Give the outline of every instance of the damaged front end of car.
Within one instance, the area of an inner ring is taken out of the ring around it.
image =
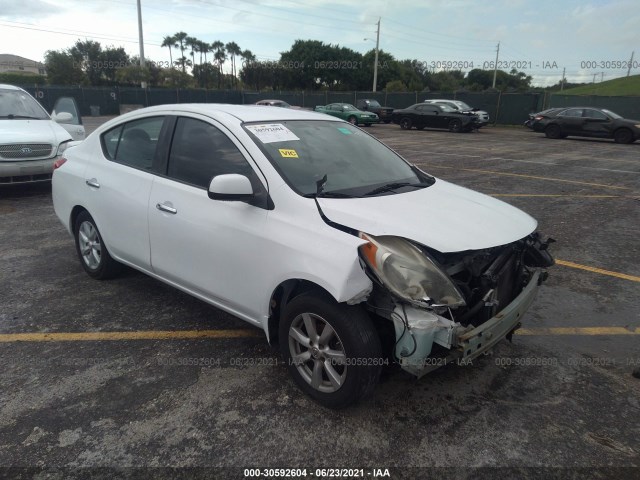
[[[359,249],[360,260],[374,286],[366,304],[371,312],[394,323],[395,341],[392,354],[403,369],[419,377],[449,362],[467,362],[488,351],[503,338],[510,339],[533,300],[539,287],[547,277],[546,269],[555,263],[547,248],[554,239],[542,240],[541,235],[535,232],[520,240],[506,245],[479,250],[443,254],[403,238],[392,236],[375,236],[360,232],[359,237],[366,241]]]

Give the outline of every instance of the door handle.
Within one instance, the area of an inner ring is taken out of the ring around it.
[[[158,203],[157,202],[156,207],[158,210],[172,214],[176,214],[178,210],[168,205],[160,203]]]
[[[87,179],[85,183],[89,186],[92,187],[96,188],[100,188],[100,185],[95,178],[91,178],[93,179]]]

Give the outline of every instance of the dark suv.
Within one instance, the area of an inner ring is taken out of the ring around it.
[[[357,100],[356,107],[361,110],[376,113],[380,119],[380,121],[386,124],[391,123],[391,115],[394,109],[390,107],[385,107],[381,106],[377,100],[373,99],[361,99]]]

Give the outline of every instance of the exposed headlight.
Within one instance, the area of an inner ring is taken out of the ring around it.
[[[60,144],[57,151],[56,156],[60,156],[65,152],[69,145],[71,141],[71,139]]]
[[[359,247],[360,256],[376,275],[382,284],[397,296],[412,303],[422,307],[426,305],[456,307],[465,305],[465,301],[459,290],[447,275],[437,266],[435,262],[410,242],[399,237],[389,236],[376,237],[361,232],[359,237],[369,242]]]
[[[639,128],[640,128],[640,124],[635,124],[634,127]]]

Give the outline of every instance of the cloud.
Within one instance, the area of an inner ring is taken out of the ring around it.
[[[11,20],[16,20],[33,19],[35,11],[39,17],[44,17],[55,14],[64,13],[65,9],[60,6],[56,6],[41,0],[20,0],[22,1],[10,2],[4,2],[1,10],[0,11],[0,19]]]

